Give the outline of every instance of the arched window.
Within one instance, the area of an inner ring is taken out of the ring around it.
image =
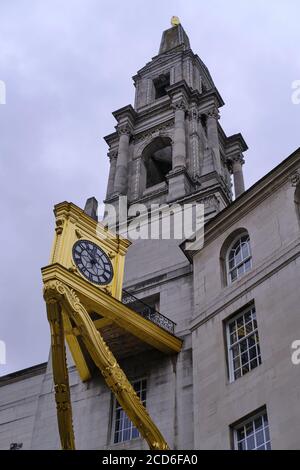
[[[228,283],[231,283],[235,281],[251,269],[252,265],[252,260],[250,244],[250,238],[248,233],[243,233],[245,234],[241,235],[233,242],[228,251],[227,259],[227,263]]]

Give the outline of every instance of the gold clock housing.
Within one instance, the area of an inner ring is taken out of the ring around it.
[[[105,381],[128,416],[148,443],[151,449],[167,449],[168,445],[135,392],[105,340],[102,332],[107,328],[116,328],[151,346],[167,354],[173,354],[181,351],[182,341],[174,335],[137,313],[121,302],[125,257],[130,242],[108,231],[74,204],[65,202],[55,205],[54,211],[56,219],[55,237],[50,258],[50,264],[42,269],[44,288],[44,296],[51,335],[52,365],[59,432],[63,449],[75,449],[75,439],[72,420],[72,408],[65,345],[65,338],[82,381],[88,381],[92,376],[88,364],[90,359],[101,372]],[[106,279],[99,279],[99,283],[80,272],[80,263],[74,255],[74,247],[81,245],[88,249],[86,264],[90,267],[99,263],[99,267],[111,266],[111,272]],[[99,260],[102,253],[103,265]],[[99,251],[99,259],[95,253]]]

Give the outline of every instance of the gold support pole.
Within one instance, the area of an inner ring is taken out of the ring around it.
[[[66,354],[64,338],[64,328],[60,303],[52,296],[50,291],[45,291],[45,298],[47,306],[47,315],[50,326],[51,334],[51,341],[52,363],[55,388],[55,398],[57,410],[58,427],[61,441],[62,450],[71,450],[75,449],[75,442],[72,419],[72,412],[68,373],[66,358]]]
[[[80,333],[86,347],[94,362],[101,372],[107,384],[116,397],[123,409],[149,445],[150,449],[162,450],[169,449],[168,445],[157,427],[152,420],[117,361],[107,346],[101,335],[97,330],[87,312],[74,291],[60,281],[50,281],[45,284],[44,293],[45,300],[54,296],[64,310],[73,321]],[[69,433],[68,423],[64,421],[59,429],[61,434],[61,440],[65,439],[66,435],[64,426],[67,425],[67,433]]]

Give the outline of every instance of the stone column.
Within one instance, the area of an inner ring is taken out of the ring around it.
[[[213,151],[214,162],[215,170],[221,173],[221,164],[220,149],[218,131],[218,121],[220,117],[219,113],[216,107],[207,112],[207,133],[208,145]]]
[[[117,158],[118,152],[116,151],[111,151],[107,154],[110,160],[110,168],[108,180],[106,198],[108,198],[113,194],[114,190],[114,185],[116,170]]]
[[[175,124],[173,145],[172,154],[172,169],[174,170],[178,168],[186,167],[186,143],[185,120],[185,111],[186,109],[184,101],[179,101],[172,106],[175,110]]]
[[[118,128],[119,138],[118,157],[117,157],[115,177],[114,186],[114,192],[118,194],[126,194],[127,190],[128,178],[128,171],[129,149],[129,142],[131,131],[129,125],[123,125]]]
[[[232,158],[232,170],[234,182],[235,196],[236,198],[240,195],[245,191],[244,181],[243,174],[242,165],[244,164],[244,160],[242,155],[238,155]]]
[[[200,155],[198,127],[199,114],[196,106],[193,106],[189,112],[190,126],[190,134],[189,132],[190,140],[190,169],[191,167],[193,177],[195,178],[200,175]]]

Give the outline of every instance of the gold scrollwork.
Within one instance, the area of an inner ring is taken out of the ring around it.
[[[51,329],[52,343],[53,370],[55,382],[55,396],[56,400],[60,435],[63,448],[75,448],[75,444],[72,423],[72,413],[65,355],[61,309],[63,308],[69,317],[73,321],[80,332],[83,341],[92,359],[101,372],[108,386],[114,394],[122,407],[149,445],[150,449],[157,449],[164,450],[169,448],[164,438],[146,410],[116,359],[106,344],[100,333],[96,328],[87,311],[81,303],[75,291],[59,281],[49,281],[45,284],[44,297],[47,305],[48,317]],[[53,308],[55,313],[53,316]]]

